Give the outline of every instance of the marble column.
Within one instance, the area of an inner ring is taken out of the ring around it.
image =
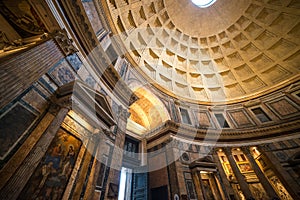
[[[216,183],[219,190],[219,192],[221,196],[220,195],[221,199],[231,200],[230,199],[226,193],[224,192],[226,191],[223,183],[220,176],[220,175],[218,171],[214,173],[214,177],[215,183]]]
[[[211,184],[212,192],[216,200],[221,200],[221,195],[220,188],[219,188],[215,178],[215,174],[214,173],[210,173],[208,174],[210,183]]]
[[[93,162],[92,168],[88,179],[88,183],[87,183],[85,192],[83,200],[84,199],[92,199],[96,186],[96,182],[99,175],[99,173],[101,165],[101,160],[103,153],[102,154],[103,144],[103,140],[99,134],[94,136],[95,143],[95,147],[96,149],[94,153],[95,154],[95,158]]]
[[[269,198],[274,199],[279,199],[279,198],[276,192],[263,173],[253,157],[249,149],[249,147],[243,147],[241,148],[243,152],[246,156],[251,166],[258,178],[260,182],[264,188],[267,193],[269,197]]]
[[[244,176],[240,171],[233,157],[231,150],[231,148],[225,148],[224,151],[226,155],[231,167],[234,174],[237,180],[244,195],[247,200],[251,200],[254,199],[252,194],[246,181]]]
[[[202,195],[204,200],[207,200],[207,196],[206,196],[204,187],[202,178],[201,173],[201,171],[198,171],[197,175],[200,183]]]
[[[203,192],[203,184],[201,184],[202,180],[202,178],[200,182],[200,172],[198,170],[194,169],[192,171],[192,177],[195,187],[197,198],[199,200],[205,199]]]
[[[300,199],[299,191],[299,187],[295,180],[291,177],[289,173],[283,168],[280,162],[273,153],[269,150],[267,146],[265,146],[261,145],[263,146],[258,146],[258,149],[267,159],[275,173],[282,182],[289,193],[294,199]]]
[[[235,194],[233,188],[231,186],[230,182],[228,180],[222,165],[219,159],[219,157],[216,151],[217,150],[215,150],[212,156],[213,156],[214,162],[216,163],[217,169],[218,170],[216,175],[221,185],[226,198],[226,199],[230,200],[232,196],[234,199]]]

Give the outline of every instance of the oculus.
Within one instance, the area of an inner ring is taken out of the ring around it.
[[[205,8],[210,6],[216,2],[216,0],[192,0],[193,3],[197,6],[201,8]]]

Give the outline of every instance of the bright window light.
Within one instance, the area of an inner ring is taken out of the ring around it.
[[[125,195],[126,181],[126,168],[124,168],[122,167],[121,173],[120,184],[119,191],[118,200],[124,200]]]
[[[196,5],[201,8],[205,8],[210,6],[216,2],[216,0],[192,0],[192,2]]]

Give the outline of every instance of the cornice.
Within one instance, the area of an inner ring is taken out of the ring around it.
[[[179,124],[169,120],[162,125],[151,131],[146,134],[146,138],[148,143],[150,143],[157,140],[165,135],[170,134],[175,137],[180,138],[194,142],[203,142],[203,141],[219,143],[231,143],[252,142],[256,142],[262,140],[278,138],[284,138],[290,135],[300,133],[300,119],[294,121],[270,126],[266,127],[257,127],[254,129],[243,129],[226,130],[216,129],[198,129],[190,126]]]

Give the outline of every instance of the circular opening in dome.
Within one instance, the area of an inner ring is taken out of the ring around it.
[[[216,2],[216,0],[192,0],[193,3],[197,6],[201,8],[205,8],[210,6]]]

